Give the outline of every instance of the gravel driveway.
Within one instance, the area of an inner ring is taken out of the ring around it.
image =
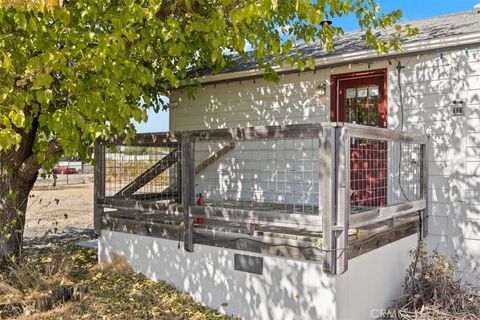
[[[27,220],[25,231],[25,238],[30,239],[36,237],[43,237],[47,233],[62,234],[75,232],[84,232],[89,229],[93,229],[93,175],[81,174],[75,175],[58,175],[56,187],[53,187],[53,178],[45,179],[39,178],[32,192],[28,203]]]

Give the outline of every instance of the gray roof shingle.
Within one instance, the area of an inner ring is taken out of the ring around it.
[[[406,22],[411,25],[419,28],[420,32],[416,36],[403,39],[402,42],[405,44],[445,37],[468,34],[469,33],[480,32],[480,14],[473,11],[469,11],[417,20]],[[308,43],[301,43],[294,46],[290,52],[298,52],[305,58],[322,58],[364,50],[369,48],[365,45],[364,34],[362,31],[348,32],[334,40],[335,50],[330,52],[324,51],[320,41]],[[251,70],[257,67],[256,61],[251,57],[246,61],[237,55],[232,57],[232,64],[223,69],[221,73],[227,73]],[[198,74],[203,75],[212,74],[211,70],[200,70]],[[385,38],[386,36],[378,34],[381,38]]]

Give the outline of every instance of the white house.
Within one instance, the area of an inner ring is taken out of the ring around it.
[[[222,74],[204,75],[193,99],[189,98],[185,89],[177,89],[171,95],[170,130],[175,131],[342,122],[379,127],[429,137],[426,149],[427,194],[422,196],[420,174],[417,170],[419,151],[413,147],[405,153],[401,143],[395,147],[375,145],[376,150],[388,150],[388,159],[375,153],[367,154],[379,165],[388,160],[388,168],[375,167],[377,175],[372,177],[380,185],[368,207],[394,204],[399,193],[410,200],[426,199],[428,234],[424,239],[429,249],[435,249],[458,259],[457,275],[467,281],[479,284],[480,252],[480,13],[472,11],[410,22],[420,29],[420,34],[404,40],[403,51],[380,55],[365,47],[361,32],[348,33],[337,40],[335,52],[325,52],[320,43],[299,44],[295,49],[316,61],[316,69],[301,72],[294,68],[286,67],[278,69],[281,79],[277,84],[263,80],[261,71],[250,61],[240,61]],[[116,228],[101,227],[100,244],[101,260],[113,252],[124,254],[135,269],[155,279],[164,279],[192,295],[199,302],[248,319],[366,319],[377,316],[401,293],[405,270],[409,263],[408,251],[416,246],[419,234],[411,234],[386,245],[351,259],[347,271],[336,278],[327,274],[320,263],[254,253],[263,260],[247,260],[254,265],[261,262],[261,273],[236,271],[238,249],[197,244],[193,253],[179,250],[176,241],[131,232],[127,234]],[[227,205],[227,200],[268,202],[293,206],[293,213],[318,214],[318,182],[313,179],[323,168],[318,156],[316,140],[309,137],[293,141],[289,140],[245,143],[230,147],[231,157],[217,156],[209,166],[195,175],[196,188],[209,200]],[[195,150],[200,156],[194,160],[197,167],[208,156],[225,148],[225,141],[213,142],[199,142]],[[238,173],[225,179],[220,171],[238,169]],[[348,205],[359,207],[365,197],[361,195]],[[290,168],[280,180],[281,166]],[[360,184],[351,183],[352,195]],[[394,157],[394,150],[400,150],[400,159]],[[408,155],[408,163],[401,160],[402,154]],[[406,176],[398,177],[397,167]],[[411,186],[404,191],[402,184]],[[360,180],[367,180],[360,172]],[[270,150],[269,154],[259,151]]]

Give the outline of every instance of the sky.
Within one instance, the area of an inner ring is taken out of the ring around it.
[[[472,10],[474,5],[480,3],[480,0],[404,0],[400,1],[396,0],[377,0],[383,12],[387,12],[397,9],[401,9],[403,13],[403,19],[399,22],[405,22],[418,19],[436,16],[465,11]],[[169,125],[168,111],[163,111],[157,114],[150,110],[148,113],[149,120],[145,123],[135,124],[138,132],[151,132],[168,131]],[[354,16],[349,16],[333,20],[334,24],[342,26],[345,32],[354,31],[359,28]]]

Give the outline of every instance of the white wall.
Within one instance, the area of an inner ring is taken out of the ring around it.
[[[178,289],[189,293],[196,301],[222,311],[227,314],[239,315],[246,319],[335,319],[335,279],[327,277],[323,272],[321,264],[270,257],[264,257],[263,276],[234,270],[233,263],[234,253],[239,251],[195,244],[194,253],[185,252],[182,243],[179,250],[177,241],[102,230],[99,240],[99,261],[107,261],[109,256],[114,253],[124,256],[136,272],[140,272],[155,280],[162,279],[172,284]],[[254,255],[250,253],[240,252],[245,254]]]
[[[408,57],[375,62],[370,64],[356,64],[283,76],[278,84],[270,83],[260,79],[207,85],[196,92],[194,100],[188,98],[185,90],[179,90],[173,93],[171,100],[179,104],[170,111],[170,129],[175,130],[303,123],[317,123],[329,120],[330,89],[327,85],[327,96],[315,97],[315,86],[325,81],[329,84],[330,75],[373,69],[388,68],[388,128],[399,129],[401,120],[397,66],[398,60],[405,67],[402,71],[402,82],[404,102],[404,128],[409,132],[429,134],[431,138],[428,150],[429,190],[429,229],[428,246],[458,258],[459,266],[459,276],[471,281],[479,281],[479,274],[474,270],[480,266],[480,47],[470,47],[467,51],[463,49],[448,50]],[[466,100],[465,116],[453,117],[450,110],[454,100]],[[395,189],[395,179],[390,179],[391,188]]]
[[[234,270],[233,257],[236,252],[252,255],[255,254],[195,244],[194,253],[184,252],[182,243],[179,250],[176,241],[102,230],[99,240],[99,261],[107,261],[112,253],[122,255],[136,272],[140,272],[155,280],[162,279],[172,284],[178,289],[189,293],[198,302],[217,309],[227,314],[238,315],[245,319],[266,320],[300,319],[311,320],[323,319],[355,320],[370,319],[372,314],[389,306],[392,300],[401,294],[401,284],[409,263],[408,250],[415,247],[417,235],[410,236],[351,260],[348,273],[336,278],[325,275],[321,264],[274,257],[264,257],[263,275],[259,275]]]
[[[449,254],[458,260],[458,276],[470,281],[479,283],[479,275],[476,269],[480,267],[480,204],[478,200],[480,195],[480,159],[477,153],[480,146],[479,134],[480,130],[480,48],[469,48],[468,55],[464,49],[436,53],[423,57],[406,60],[402,78],[405,89],[405,129],[414,132],[423,132],[431,135],[429,151],[429,207],[431,216],[429,228],[428,246],[432,249],[438,248],[441,252]],[[465,116],[452,116],[451,108],[454,100],[464,100]],[[399,113],[395,108],[392,114]]]
[[[386,309],[392,305],[392,301],[399,298],[403,291],[403,285],[405,277],[405,272],[411,261],[409,251],[415,248],[418,242],[418,235],[416,234],[402,239],[357,257],[349,261],[349,268],[345,274],[337,278],[336,288],[337,306],[337,319],[367,319],[378,318]]]

